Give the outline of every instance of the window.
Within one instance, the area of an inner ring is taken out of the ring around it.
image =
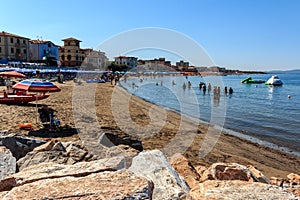
[[[68,52],[71,52],[69,49]]]
[[[78,50],[76,50],[76,53],[78,53]]]
[[[27,53],[26,49],[24,49],[23,52],[25,55]]]
[[[64,62],[65,59],[65,56],[63,55],[62,54],[61,58]]]
[[[61,53],[64,53],[64,50],[61,50]]]
[[[68,46],[70,46],[70,42],[68,42]]]
[[[16,53],[19,54],[20,54],[20,49],[16,49]]]
[[[46,49],[43,50],[44,56],[46,53]]]
[[[11,53],[14,53],[14,48],[11,48]]]
[[[20,44],[20,40],[18,38],[17,40],[17,44]]]
[[[51,43],[48,43],[48,48],[51,48]]]
[[[23,44],[26,44],[26,42],[27,41],[23,40]]]
[[[0,38],[0,44],[1,42],[1,36]]]
[[[67,58],[70,62],[71,59],[71,55],[68,55]]]
[[[0,54],[2,51],[1,46],[0,48]]]
[[[79,42],[76,42],[76,46],[80,47],[79,46]]]
[[[13,38],[10,38],[10,42],[13,43]]]
[[[76,60],[80,59],[79,58],[77,54],[76,56]]]

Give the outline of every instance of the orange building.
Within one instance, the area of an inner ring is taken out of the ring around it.
[[[83,61],[85,57],[85,52],[80,49],[80,40],[71,37],[61,40],[64,42],[64,46],[59,47],[59,59],[61,63],[61,66],[72,66],[72,67],[76,66],[80,66]]]

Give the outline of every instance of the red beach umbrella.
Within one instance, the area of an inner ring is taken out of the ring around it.
[[[12,88],[16,90],[21,90],[31,92],[43,92],[41,93],[48,92],[57,92],[61,91],[61,89],[53,83],[45,80],[39,79],[26,79],[14,85]]]
[[[24,78],[27,77],[23,74],[18,72],[12,71],[6,71],[4,72],[0,72],[0,76],[7,77]]]

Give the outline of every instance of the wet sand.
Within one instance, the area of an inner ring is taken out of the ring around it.
[[[288,173],[299,173],[300,165],[300,158],[277,150],[262,146],[234,136],[222,133],[218,139],[218,130],[211,129],[210,135],[207,135],[208,126],[203,124],[199,124],[174,112],[152,104],[134,96],[130,95],[123,89],[118,86],[111,86],[110,83],[101,84],[93,85],[98,88],[96,90],[95,101],[96,113],[100,128],[106,132],[113,132],[122,135],[137,136],[143,143],[144,149],[161,149],[168,156],[178,152],[182,153],[191,161],[193,165],[201,165],[208,166],[213,163],[218,162],[233,162],[245,165],[253,165],[263,172],[268,177],[274,176],[285,178]],[[17,124],[31,122],[35,124],[36,116],[36,112],[35,101],[26,105],[10,105],[0,104],[0,131],[6,130],[9,133],[17,133],[28,134],[29,131],[19,129]],[[74,83],[72,81],[62,84],[57,84],[63,91],[51,94],[49,98],[38,102],[38,106],[45,104],[57,111],[57,115],[63,126],[75,129],[75,123],[73,117],[72,99]],[[210,138],[212,142],[217,138],[216,143],[208,154],[201,158],[199,154],[201,146],[210,143],[204,142],[205,138]],[[58,139],[64,141],[73,140],[79,140],[79,136],[76,134],[68,137],[58,137]],[[76,86],[77,90],[79,87],[88,88],[89,84],[83,83],[82,86]],[[34,126],[35,131],[38,131],[40,127]],[[129,103],[124,100],[129,98]]]

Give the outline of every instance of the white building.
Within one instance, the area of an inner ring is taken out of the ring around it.
[[[135,57],[119,56],[117,57],[115,57],[115,64],[120,65],[126,65],[132,67],[132,68],[137,67],[137,58]]]

